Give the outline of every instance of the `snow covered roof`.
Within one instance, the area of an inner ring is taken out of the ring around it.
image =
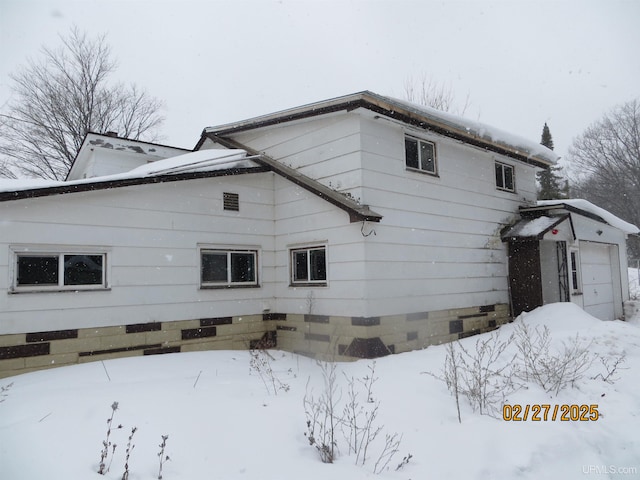
[[[369,90],[353,94],[298,107],[234,123],[206,128],[197,147],[203,143],[207,136],[221,137],[238,132],[282,123],[334,112],[359,108],[364,108],[384,116],[395,119],[414,126],[439,133],[488,150],[493,151],[542,168],[555,164],[559,157],[551,150],[539,144],[488,125],[434,109],[374,93]]]
[[[568,218],[568,214],[563,215],[541,216],[534,218],[529,218],[521,219],[513,225],[504,229],[501,233],[501,237],[503,241],[510,239],[542,239],[546,233],[556,227]]]
[[[570,211],[578,211],[578,213],[585,213],[592,217],[594,216],[601,221],[614,227],[617,228],[627,234],[640,234],[640,228],[619,218],[603,208],[599,207],[588,201],[583,199],[564,199],[562,200],[546,200],[537,202],[538,206],[543,207],[548,207],[563,208]]]
[[[194,175],[209,176],[207,173],[258,169],[265,170],[263,166],[253,161],[244,150],[209,149],[185,154],[170,158],[155,161],[126,172],[112,175],[68,181],[60,181],[36,179],[0,179],[0,200],[9,200],[21,198],[43,196],[51,194],[67,193],[91,190],[97,190],[137,184],[195,178]]]
[[[366,205],[361,205],[354,200],[267,156],[253,152],[248,157],[247,150],[231,147],[227,149],[205,149],[152,162],[123,173],[98,177],[68,181],[50,181],[38,179],[0,179],[0,201],[6,201],[62,194],[101,190],[136,185],[177,181],[218,176],[234,175],[243,173],[274,172],[344,210],[349,214],[351,221],[380,221],[382,216],[373,211]]]

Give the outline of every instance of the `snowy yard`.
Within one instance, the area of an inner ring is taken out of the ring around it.
[[[400,479],[448,478],[470,479],[631,478],[640,475],[640,318],[630,322],[601,322],[571,304],[554,304],[539,309],[498,330],[501,340],[506,340],[522,321],[531,329],[548,325],[555,348],[579,335],[579,344],[589,345],[589,355],[610,358],[626,357],[612,384],[601,380],[607,369],[598,358],[580,380],[555,396],[530,381],[500,402],[497,417],[478,414],[465,399],[461,399],[462,423],[458,423],[455,401],[444,383],[423,372],[441,373],[446,355],[445,345],[376,360],[372,399],[380,405],[376,421],[384,430],[371,446],[365,466],[354,466],[355,456],[348,453],[341,431],[336,434],[339,451],[335,465],[323,464],[305,436],[306,420],[303,402],[305,392],[322,393],[322,377],[318,365],[309,359],[273,350],[271,363],[276,379],[290,388],[269,392],[260,375],[250,368],[251,353],[243,351],[214,351],[121,359],[37,372],[0,380],[0,478],[28,480],[119,479],[123,476],[128,437],[133,426],[137,427],[129,460],[130,480],[158,478],[161,435],[168,435],[165,454],[171,458],[163,467],[163,479],[338,479],[391,478]],[[502,417],[502,404],[515,405],[596,405],[597,421],[561,421],[550,413],[546,421],[505,421]],[[338,363],[339,403],[344,405],[348,397],[347,377],[366,378],[374,362]],[[398,453],[379,476],[372,473],[386,433],[403,435]],[[113,401],[118,401],[110,441],[118,445],[113,456],[110,449],[106,464],[113,462],[105,477],[97,473]],[[472,352],[477,341],[491,338],[489,334],[464,339],[461,344]],[[515,342],[510,342],[502,358],[516,354]],[[413,456],[400,470],[395,469],[409,452]],[[363,408],[372,406],[360,396]]]

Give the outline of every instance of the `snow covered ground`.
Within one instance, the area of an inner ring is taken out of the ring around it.
[[[385,432],[403,434],[398,455],[380,475],[373,474],[374,464],[384,439],[384,431],[371,446],[370,459],[363,467],[354,465],[355,455],[349,455],[341,433],[337,435],[340,451],[335,464],[322,464],[315,449],[307,443],[303,396],[312,389],[315,396],[322,392],[322,379],[318,365],[313,360],[273,350],[271,364],[277,378],[290,389],[269,393],[259,374],[250,369],[251,353],[242,351],[218,351],[131,358],[53,369],[0,380],[0,478],[26,480],[119,479],[123,476],[127,439],[133,426],[137,427],[129,460],[130,480],[157,479],[161,435],[168,435],[165,455],[171,457],[162,470],[164,480],[245,479],[445,479],[636,478],[640,472],[640,325],[617,321],[605,322],[594,319],[572,304],[553,304],[528,313],[498,331],[503,341],[523,322],[531,329],[548,325],[555,348],[579,334],[581,345],[591,341],[590,355],[617,358],[623,353],[627,356],[613,383],[591,378],[607,371],[598,359],[579,382],[555,395],[530,382],[501,402],[498,418],[475,413],[464,398],[461,405],[462,423],[458,423],[455,402],[444,383],[423,372],[441,373],[446,353],[445,345],[376,360],[372,398],[380,404],[377,422]],[[502,417],[502,404],[515,405],[597,405],[598,421],[554,421],[549,414],[547,421],[505,421]],[[113,401],[119,402],[113,421],[112,442],[117,444],[110,470],[104,477],[96,473]],[[365,378],[374,362],[338,363],[339,404],[347,402],[347,377]],[[477,341],[491,338],[487,334],[462,340],[461,345],[473,352]],[[513,341],[503,354],[506,359],[517,352]],[[394,470],[409,452],[413,458],[398,471]],[[372,408],[365,398],[360,396],[363,408]]]

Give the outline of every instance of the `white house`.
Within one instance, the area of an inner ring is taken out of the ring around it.
[[[535,240],[526,236],[531,216],[564,218],[551,228],[562,232],[568,257],[592,244],[590,221],[598,224],[610,255],[612,284],[620,277],[620,286],[613,298],[614,312],[628,296],[624,274],[624,229],[604,218],[586,215],[583,229],[571,204],[539,207],[536,203],[535,172],[556,162],[556,155],[545,147],[475,122],[366,91],[232,124],[206,128],[193,152],[89,133],[66,182],[23,181],[0,183],[0,377],[35,369],[127,355],[272,345],[290,351],[341,359],[376,356],[415,349],[491,329],[511,319],[511,295],[516,309],[526,309],[508,275],[519,276],[518,247],[537,243],[539,283],[547,300],[568,298],[552,292],[552,268],[547,266],[547,231],[535,223]],[[585,265],[580,274],[585,309],[593,306],[588,301]]]

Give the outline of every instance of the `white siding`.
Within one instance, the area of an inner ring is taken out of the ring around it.
[[[314,296],[332,303],[315,302],[325,314],[377,316],[508,302],[506,250],[499,237],[500,228],[516,219],[519,205],[534,203],[536,196],[535,169],[520,162],[437,135],[407,128],[387,119],[376,119],[370,111],[357,110],[349,113],[339,113],[237,134],[233,137],[240,142],[265,153],[342,192],[348,193],[384,217],[380,224],[333,225],[331,218],[319,212],[300,211],[296,203],[278,203],[278,230],[296,238],[329,241],[330,280],[327,289],[314,291]],[[404,133],[434,142],[437,150],[438,173],[436,177],[405,169]],[[496,160],[514,166],[516,180],[516,193],[496,190],[494,165]],[[301,311],[301,293],[285,289],[278,308],[290,312],[296,297],[299,305],[292,311]],[[285,255],[286,242],[278,242],[278,255]],[[334,255],[346,256],[349,251],[349,260],[337,262]],[[288,268],[282,259],[279,269]]]
[[[0,333],[13,333],[123,324],[261,313],[274,294],[274,245],[273,174],[266,173],[120,188],[111,190],[53,196],[0,203],[2,230],[0,250],[0,287],[4,293],[0,297]],[[27,293],[6,294],[11,282],[11,245],[50,247],[95,246],[96,251],[107,250],[109,291]],[[256,248],[259,252],[260,288],[226,289],[199,289],[199,244],[208,244]],[[222,194],[225,190],[240,194],[240,212],[222,211]]]
[[[437,135],[409,130],[385,120],[363,119],[362,130],[364,187],[361,201],[383,215],[382,223],[375,227],[377,235],[367,239],[367,266],[369,315],[383,315],[501,303],[508,303],[508,286],[505,248],[499,238],[499,230],[514,218],[520,205],[535,200],[535,177],[533,168],[512,160]],[[437,150],[438,177],[406,170],[404,156],[404,133],[434,142]],[[494,160],[514,165],[516,173],[516,194],[495,190]]]

